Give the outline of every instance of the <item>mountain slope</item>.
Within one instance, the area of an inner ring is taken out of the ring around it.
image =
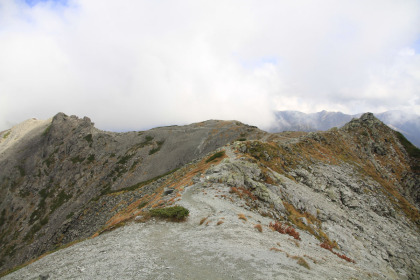
[[[361,114],[352,115],[344,114],[340,112],[331,112],[323,111],[315,113],[306,114],[298,111],[280,111],[276,113],[276,124],[269,130],[273,132],[286,131],[304,131],[308,132],[315,131],[324,131],[336,127],[341,127],[345,124],[353,119],[361,116]],[[420,147],[420,116],[400,111],[387,111],[387,112],[375,114],[377,118],[392,128],[404,134],[406,138],[418,147]]]
[[[64,222],[57,236],[62,244],[81,237],[95,237],[48,256],[4,278],[7,279],[26,279],[39,276],[55,278],[87,278],[96,279],[115,277],[130,279],[196,279],[203,276],[208,279],[270,279],[274,278],[295,279],[416,279],[420,276],[419,221],[419,165],[420,155],[416,149],[371,114],[365,114],[359,119],[353,120],[340,129],[308,134],[293,139],[289,133],[270,135],[243,125],[244,130],[253,129],[260,140],[239,141],[221,146],[217,150],[196,159],[165,176],[115,192],[106,192],[91,201]],[[190,210],[190,215],[185,223],[172,223],[150,219],[149,210],[179,204]],[[47,230],[43,228],[33,236],[40,240]]]
[[[227,143],[240,138],[254,139],[263,136],[267,133],[235,121],[208,121],[187,126],[162,127],[142,132],[114,133],[97,130],[89,118],[78,118],[60,113],[48,121],[30,120],[0,134],[0,210],[1,214],[0,235],[0,263],[2,269],[19,264],[56,247],[80,238],[86,238],[98,230],[109,217],[108,213],[97,218],[98,210],[104,208],[97,201],[103,196],[165,174]],[[110,211],[121,198],[114,199],[106,203]],[[79,218],[82,213],[90,218],[86,220]]]

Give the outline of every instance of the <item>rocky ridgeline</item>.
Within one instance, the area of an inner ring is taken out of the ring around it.
[[[204,252],[201,236],[197,241],[196,226],[217,221],[214,227],[208,227],[208,243],[217,244],[217,236],[235,231],[239,235],[253,235],[245,223],[248,218],[263,226],[291,236],[299,249],[287,247],[260,248],[263,243],[276,244],[271,234],[255,236],[255,250],[282,252],[278,257],[281,263],[290,263],[290,267],[273,267],[288,277],[307,279],[335,277],[373,279],[416,279],[420,278],[419,220],[419,194],[418,151],[397,134],[370,114],[365,114],[359,119],[354,119],[342,128],[290,138],[290,133],[271,135],[237,122],[210,121],[183,127],[158,128],[149,131],[120,134],[98,131],[87,118],[80,120],[60,113],[38,138],[34,137],[29,146],[18,146],[25,156],[2,159],[0,168],[8,168],[10,179],[3,174],[1,210],[6,208],[1,229],[3,268],[10,267],[66,243],[106,232],[134,220],[142,221],[151,208],[181,204],[191,210],[188,224],[176,226],[188,240],[187,248],[198,242]],[[274,256],[254,253],[262,258],[253,261],[270,261]],[[256,279],[267,279],[264,273],[258,277],[244,272],[235,277],[251,276]],[[239,217],[244,223],[236,224],[237,213],[248,213]],[[144,242],[160,242],[145,235]],[[145,223],[146,228],[154,229],[155,223]],[[247,250],[248,246],[238,245],[238,251]],[[220,248],[222,254],[235,254]],[[76,273],[64,276],[73,277],[81,276]],[[234,228],[217,227],[223,224]],[[181,271],[188,271],[189,267],[182,267]]]
[[[234,121],[208,121],[185,126],[174,126],[152,129],[148,131],[120,133],[107,132],[96,129],[90,119],[86,117],[82,119],[60,113],[48,122],[31,120],[25,125],[20,125],[1,133],[0,154],[0,260],[1,270],[20,264],[68,242],[87,237],[99,230],[113,214],[112,208],[123,200],[125,196],[114,197],[109,194],[165,174],[230,142],[239,139],[255,139],[266,134],[256,128]]]

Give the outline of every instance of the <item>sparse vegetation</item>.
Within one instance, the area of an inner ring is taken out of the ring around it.
[[[48,135],[51,129],[52,125],[51,123],[44,131],[42,134],[44,136]]]
[[[208,218],[209,217],[205,217],[201,219],[199,225],[202,225]]]
[[[93,139],[92,134],[89,134],[85,136],[84,138],[90,145],[93,141]]]
[[[36,233],[37,232],[42,228],[42,225],[38,222],[34,224],[25,236],[24,239],[24,241],[28,241],[32,240],[33,237]]]
[[[220,220],[219,220],[216,225],[220,225],[224,223],[224,221]]]
[[[208,163],[218,158],[220,158],[224,156],[225,156],[225,151],[220,151],[218,152],[217,152],[211,156],[206,160],[206,163]]]
[[[123,156],[122,156],[117,163],[118,164],[124,165],[125,164],[136,154],[127,154]]]
[[[328,250],[339,257],[340,258],[346,260],[348,262],[356,263],[355,262],[355,261],[348,257],[343,254],[340,254],[334,251],[333,252],[333,247],[329,244],[325,242],[324,242],[320,244],[320,248],[321,247],[327,250]]]
[[[17,168],[19,171],[21,177],[24,177],[26,174],[25,170],[23,166],[17,166]]]
[[[415,146],[401,133],[396,131],[397,132],[395,132],[399,140],[409,155],[414,158],[420,159],[420,149]]]
[[[167,219],[174,221],[182,221],[186,219],[186,218],[189,214],[189,210],[181,206],[172,206],[174,207],[159,208],[150,210],[150,213],[152,217],[157,217]]]
[[[3,209],[1,213],[0,220],[0,227],[4,224],[6,219],[5,220],[6,209]]]
[[[144,207],[148,204],[148,201],[143,201],[145,202],[140,203],[138,207],[136,208],[141,209]]]
[[[139,188],[149,184],[161,178],[177,171],[180,168],[177,168],[160,175],[148,180],[140,182],[126,188],[115,190],[111,190],[110,187],[102,195],[115,193],[120,192],[134,191],[135,190]]]
[[[46,217],[40,220],[40,222],[41,226],[42,226],[48,223],[49,219],[47,215]]]
[[[238,195],[240,199],[245,198],[249,198],[253,201],[257,200],[257,198],[252,192],[247,189],[246,189],[243,187],[231,187],[229,192],[232,193],[234,193]]]
[[[154,148],[149,151],[149,155],[153,154],[159,151],[164,143],[164,140],[160,141],[157,142],[157,147]]]
[[[257,224],[253,227],[255,228],[260,232],[264,231],[263,230],[261,224]]]
[[[71,160],[73,164],[78,163],[80,163],[84,161],[86,159],[79,156],[81,155],[77,155],[76,157],[71,158]]]
[[[271,250],[270,251],[282,252],[284,251],[280,249],[275,247],[273,247],[269,249]]]
[[[271,222],[269,225],[269,227],[278,232],[282,234],[287,234],[291,236],[297,240],[301,240],[300,237],[300,235],[293,227],[284,225],[280,222],[276,221],[275,223]]]
[[[239,215],[238,213],[238,218],[242,220],[247,221],[247,220],[246,216],[242,213],[240,213]]]
[[[297,263],[302,266],[306,268],[306,269],[310,269],[310,266],[309,265],[303,257],[296,256],[292,256],[291,258],[297,260]]]
[[[7,132],[3,135],[3,139],[6,139],[11,133],[10,129],[8,132]]]
[[[92,163],[95,159],[95,155],[94,154],[90,154],[87,159],[88,163]]]
[[[53,201],[51,205],[50,210],[51,214],[53,212],[64,203],[69,200],[72,196],[71,194],[66,194],[64,190],[62,190],[58,195],[54,201]]]

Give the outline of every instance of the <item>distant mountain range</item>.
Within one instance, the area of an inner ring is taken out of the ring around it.
[[[354,118],[359,118],[362,114],[349,115],[341,112],[334,112],[322,111],[320,112],[307,114],[299,111],[278,111],[276,114],[276,121],[275,126],[271,127],[270,132],[295,131],[303,131],[307,132],[318,131],[324,131],[334,127],[341,127]],[[387,111],[382,113],[374,114],[377,118],[393,129],[400,132],[411,142],[418,147],[420,147],[420,116],[402,111],[392,110],[394,111]]]

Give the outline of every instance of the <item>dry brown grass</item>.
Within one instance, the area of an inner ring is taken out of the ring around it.
[[[220,225],[224,223],[224,221],[220,220],[217,222],[217,225]]]
[[[308,258],[309,259],[315,264],[316,264],[319,262],[314,258],[305,254],[304,257]]]
[[[246,221],[247,221],[247,219],[245,215],[241,213],[239,215],[238,213],[238,218],[243,220]]]
[[[283,252],[284,252],[284,251],[278,248],[274,247],[270,248],[270,251]]]
[[[297,260],[297,263],[302,266],[309,270],[310,268],[309,264],[306,261],[303,257],[297,256],[293,256],[290,258]]]
[[[294,243],[296,247],[300,247],[300,244],[297,240],[293,239],[289,239],[291,238],[287,239]]]
[[[201,219],[199,225],[202,225],[208,218],[209,217],[205,217]]]
[[[334,251],[333,252],[333,247],[329,244],[325,242],[324,242],[320,244],[321,247],[327,250],[328,250],[339,257],[340,258],[346,260],[348,262],[356,263],[355,262],[355,261],[348,257],[343,254],[340,254]]]
[[[253,227],[255,228],[261,233],[263,230],[261,224],[258,224]]]
[[[233,194],[234,193],[238,195],[240,199],[250,199],[253,201],[257,200],[257,198],[252,192],[247,189],[243,187],[231,187],[229,193]]]

